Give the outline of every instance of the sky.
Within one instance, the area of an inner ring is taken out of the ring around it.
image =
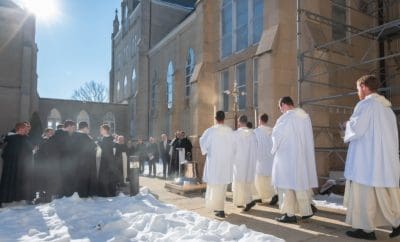
[[[74,90],[78,88],[87,81],[93,80],[104,83],[108,89],[109,72],[111,65],[111,37],[113,22],[115,15],[115,9],[120,7],[121,0],[19,0],[20,1],[30,1],[29,5],[34,5],[36,1],[39,5],[44,2],[54,2],[54,7],[57,12],[54,16],[40,18],[39,16],[37,17],[36,42],[38,46],[38,64],[37,68],[38,78],[38,92],[40,97],[51,98],[70,99]],[[45,12],[51,8],[46,8]],[[38,5],[33,8],[37,9]]]

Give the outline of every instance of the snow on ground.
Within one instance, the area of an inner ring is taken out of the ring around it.
[[[282,240],[270,235],[264,234],[250,230],[245,225],[237,226],[224,221],[222,222],[205,218],[193,212],[178,210],[174,206],[164,204],[155,199],[146,189],[142,189],[139,195],[134,197],[122,196],[111,198],[100,198],[80,199],[76,194],[69,198],[58,199],[48,204],[29,206],[18,204],[0,209],[0,241],[55,241],[59,242],[70,241],[181,241],[269,241],[273,242]]]
[[[344,213],[346,212],[346,208],[343,205],[343,201],[344,197],[343,196],[331,193],[330,195],[316,195],[313,200],[316,205],[321,208],[325,208],[329,210],[336,210]]]

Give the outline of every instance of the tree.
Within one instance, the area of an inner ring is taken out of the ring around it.
[[[107,89],[104,84],[92,80],[83,84],[81,87],[75,90],[71,98],[75,100],[85,101],[96,102],[106,102],[107,100]]]

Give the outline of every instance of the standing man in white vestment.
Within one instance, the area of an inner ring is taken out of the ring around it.
[[[391,103],[384,97],[376,93],[379,87],[379,82],[375,76],[369,75],[360,78],[357,82],[357,88],[360,101],[356,106],[352,115],[346,126],[346,131],[344,139],[346,143],[350,143],[346,161],[345,173],[346,183],[345,201],[344,202],[347,207],[346,223],[347,223],[357,230],[351,231],[346,231],[348,236],[361,239],[376,240],[374,231],[377,226],[391,226],[393,230],[389,237],[395,237],[400,235],[400,191],[399,186],[400,174],[398,129],[395,115],[391,108]]]
[[[213,210],[216,216],[223,218],[225,217],[224,208],[227,185],[232,182],[232,175],[233,161],[232,157],[233,151],[233,133],[232,129],[224,124],[225,114],[223,111],[218,111],[215,117],[217,124],[207,129],[200,138],[200,146],[202,154],[207,156],[204,170],[203,181],[207,183],[207,187],[205,199],[206,201],[206,207]]]
[[[255,177],[255,172],[257,157],[257,140],[254,131],[247,127],[248,120],[247,116],[243,115],[238,118],[238,129],[235,133],[234,143],[234,151],[233,178],[232,188],[233,194],[233,202],[236,206],[240,207],[244,207],[243,211],[249,211],[255,204],[252,198],[252,186],[254,185]]]
[[[295,215],[298,211],[303,220],[312,217],[317,209],[311,204],[312,200],[312,188],[318,187],[315,160],[313,134],[311,121],[309,116],[303,109],[294,107],[293,100],[289,97],[282,97],[279,102],[279,108],[283,114],[277,121],[272,133],[273,146],[272,151],[274,158],[272,173],[272,183],[278,189],[280,209],[285,214],[276,221],[287,223],[297,223],[297,219]]]
[[[278,201],[278,197],[276,191],[271,182],[272,181],[271,177],[272,173],[273,155],[271,154],[272,146],[272,128],[267,125],[269,119],[268,115],[264,113],[260,115],[259,120],[259,127],[254,130],[257,140],[257,159],[256,168],[255,185],[257,192],[261,199],[262,203],[267,203],[267,202],[271,205],[275,205]]]

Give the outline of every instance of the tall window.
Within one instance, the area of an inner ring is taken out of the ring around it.
[[[258,58],[255,58],[253,62],[253,105],[256,110],[258,107],[258,88],[259,84],[258,75]]]
[[[115,117],[113,113],[111,112],[107,112],[103,118],[103,122],[104,124],[108,124],[110,127],[110,132],[111,134],[115,133],[116,126],[115,123]]]
[[[244,0],[236,0],[236,51],[239,51],[244,49],[249,46],[248,45],[248,1]]]
[[[157,72],[154,72],[154,74],[151,84],[151,110],[155,110],[156,106],[156,91],[157,83],[158,79]]]
[[[50,112],[47,118],[47,127],[50,128],[56,129],[56,128],[62,121],[60,112],[57,109],[53,108]]]
[[[121,82],[117,81],[117,94],[116,92],[117,96],[116,94],[117,100],[118,101],[120,101],[120,92],[121,86],[120,88],[120,83]]]
[[[220,92],[221,96],[220,104],[221,108],[224,112],[228,112],[229,110],[229,97],[228,93],[225,92],[228,91],[229,91],[229,72],[230,71],[226,70],[222,72],[221,71],[220,88]]]
[[[235,52],[237,52],[247,48],[251,44],[259,42],[263,31],[264,5],[264,0],[223,0],[221,7],[221,57],[223,58],[228,56]]]
[[[174,67],[172,63],[172,61],[170,61],[168,65],[167,74],[167,105],[168,109],[171,109],[173,106],[174,88]]]
[[[88,113],[84,110],[80,111],[80,112],[77,117],[77,124],[79,125],[80,122],[86,122],[90,127],[90,119]]]
[[[232,34],[232,10],[233,12],[232,4],[232,0],[224,0],[222,4],[221,19],[221,32],[222,36],[221,41],[221,53],[222,57],[226,57],[232,53],[232,40],[233,42]]]
[[[253,3],[253,22],[252,20],[253,28],[253,39],[252,43],[256,43],[260,41],[263,30],[263,18],[264,4],[264,0],[254,0]]]
[[[195,57],[194,50],[191,48],[189,48],[187,56],[186,66],[185,71],[185,91],[186,97],[189,97],[191,93],[191,83],[190,83],[192,75],[194,70],[195,64]]]
[[[346,0],[333,0],[332,3],[332,18],[335,22],[337,22],[332,25],[332,36],[333,40],[337,40],[342,39],[346,37],[346,33],[347,27],[345,26],[347,22],[346,9]]]
[[[244,110],[246,107],[246,65],[245,63],[241,63],[236,66],[236,75],[237,87],[239,92],[238,105],[238,109],[240,110]]]
[[[132,91],[132,95],[135,95],[136,89],[136,77],[137,79],[136,75],[136,71],[135,68],[133,68],[132,73],[132,79],[131,77],[132,84],[132,88],[131,86]]]
[[[125,97],[127,97],[129,93],[128,87],[128,83],[127,78],[125,75],[124,84],[124,93]]]

